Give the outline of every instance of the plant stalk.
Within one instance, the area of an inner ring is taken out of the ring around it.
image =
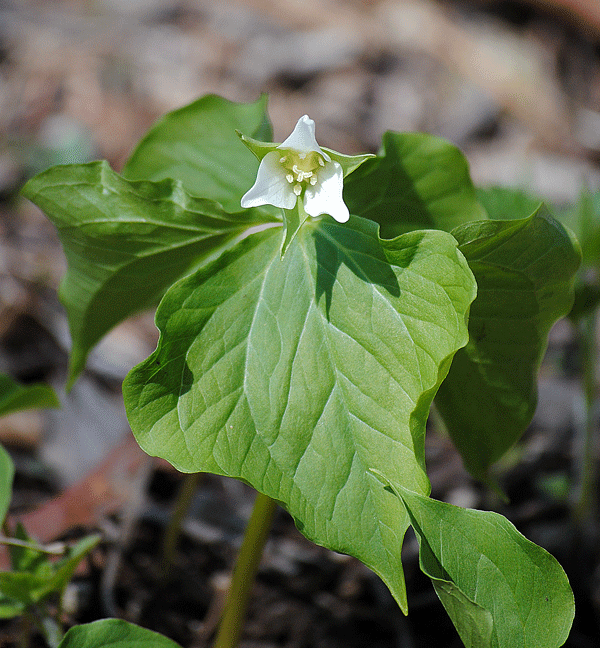
[[[597,472],[596,453],[597,441],[596,418],[597,391],[598,387],[595,373],[598,356],[598,351],[596,341],[596,328],[597,318],[596,309],[582,317],[580,332],[581,349],[583,358],[583,384],[585,417],[581,447],[579,486],[577,499],[573,512],[575,521],[580,524],[595,518],[598,504],[597,499]]]
[[[166,577],[173,562],[177,543],[181,534],[181,525],[190,507],[194,495],[197,489],[202,473],[191,473],[185,475],[178,492],[174,510],[171,516],[165,532],[163,543],[163,562],[162,571],[163,577]]]
[[[277,504],[274,500],[265,495],[258,493],[255,500],[253,510],[247,526],[242,544],[235,564],[216,639],[213,648],[235,648],[238,644],[244,622],[248,602],[254,580],[262,555],[263,549],[269,533]]]

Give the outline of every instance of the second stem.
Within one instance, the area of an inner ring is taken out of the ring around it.
[[[234,569],[215,643],[213,648],[235,648],[238,644],[243,627],[248,602],[254,580],[262,555],[263,549],[270,531],[277,504],[273,499],[258,492],[256,497],[252,513],[248,523]]]

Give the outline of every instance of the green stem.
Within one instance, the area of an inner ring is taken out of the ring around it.
[[[163,541],[163,567],[162,571],[164,578],[168,574],[169,568],[173,564],[176,547],[181,533],[181,525],[188,511],[200,480],[202,473],[192,473],[185,475],[178,492],[175,507],[168,524]]]
[[[596,423],[595,421],[597,385],[595,373],[597,361],[596,328],[597,316],[595,310],[582,317],[580,336],[583,361],[583,388],[584,394],[585,416],[580,462],[581,468],[579,483],[579,492],[573,513],[575,521],[579,523],[595,518],[597,507],[597,498],[596,494],[597,482],[597,471],[595,451],[597,443]]]
[[[57,648],[62,638],[62,632],[57,622],[56,622],[48,616],[44,617],[42,613],[40,613],[34,605],[24,612],[24,616],[29,620],[30,627],[35,627],[44,639],[47,645],[51,648]]]
[[[225,604],[215,643],[213,648],[235,648],[238,644],[243,626],[247,605],[254,580],[261,559],[264,546],[270,530],[277,503],[268,496],[258,493],[256,497],[252,513],[246,529],[244,537],[233,572],[230,587]]]
[[[299,197],[295,206],[290,210],[282,209],[284,222],[284,234],[281,251],[281,258],[283,258],[289,246],[303,224],[309,217],[304,208],[302,197]]]

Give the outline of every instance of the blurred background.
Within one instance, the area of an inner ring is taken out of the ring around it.
[[[66,264],[53,228],[38,209],[18,195],[25,179],[51,165],[105,158],[119,171],[139,138],[160,115],[211,92],[235,101],[252,101],[266,91],[277,142],[283,140],[305,112],[316,121],[318,143],[345,153],[376,152],[385,130],[429,132],[447,138],[465,151],[475,184],[524,188],[559,209],[577,201],[581,189],[600,190],[600,0],[237,0],[223,3],[199,0],[0,0],[0,370],[22,381],[49,380],[61,393],[62,409],[49,412],[24,412],[0,419],[0,441],[9,447],[18,467],[13,510],[25,512],[55,496],[53,513],[30,514],[31,529],[51,537],[76,526],[118,525],[120,512],[142,487],[144,459],[130,439],[119,387],[128,370],[152,351],[157,337],[150,313],[118,326],[93,352],[86,371],[69,395],[63,393],[69,344],[67,323],[56,293]],[[415,628],[434,613],[435,595],[415,580],[413,599],[414,627],[405,623],[375,577],[353,562],[306,544],[282,513],[274,534],[280,541],[267,555],[257,598],[276,615],[265,620],[255,608],[251,646],[349,646],[367,643],[382,646],[460,645],[453,642],[423,644]],[[554,328],[540,386],[540,407],[524,441],[505,462],[504,484],[512,503],[505,506],[468,477],[444,435],[428,438],[429,467],[435,496],[465,506],[497,507],[532,539],[568,559],[570,545],[565,538],[565,485],[572,476],[581,393],[573,327],[564,320]],[[195,601],[190,612],[161,621],[151,614],[153,597],[137,567],[122,574],[116,612],[138,623],[151,619],[184,645],[203,646],[211,631],[209,612],[219,585],[215,575],[226,571],[253,496],[245,487],[208,477],[200,491],[184,531],[203,586],[186,594]],[[179,476],[159,462],[150,478],[152,498],[135,510],[151,526],[127,538],[135,558],[165,519]],[[597,551],[582,568],[580,620],[568,646],[599,646],[600,574]],[[407,559],[417,574],[416,544],[407,543]],[[445,620],[436,630],[453,637]],[[80,621],[89,599],[72,618]]]

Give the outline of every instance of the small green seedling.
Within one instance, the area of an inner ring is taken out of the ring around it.
[[[99,536],[94,535],[84,538],[72,546],[61,543],[42,545],[28,536],[23,526],[19,524],[14,533],[10,533],[6,517],[11,500],[14,469],[12,458],[0,444],[0,524],[2,528],[0,544],[8,548],[12,571],[0,572],[0,620],[23,616],[28,620],[30,629],[39,631],[52,648],[57,646],[62,636],[60,621],[60,601],[66,587],[79,563],[99,541]],[[23,387],[7,376],[1,375],[0,380],[0,415],[20,410],[41,407],[57,407],[59,403],[54,391],[43,383]]]

